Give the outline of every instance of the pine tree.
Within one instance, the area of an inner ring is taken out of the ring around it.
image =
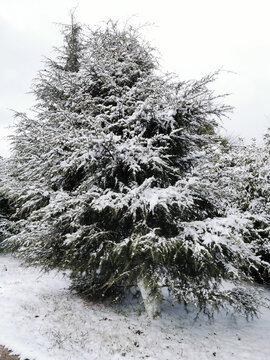
[[[85,32],[73,21],[70,27],[64,27],[65,44],[56,60],[48,60],[45,69],[40,72],[34,84],[36,118],[32,119],[23,114],[16,114],[19,119],[16,134],[13,138],[13,155],[10,175],[15,185],[8,191],[17,207],[15,216],[20,232],[5,241],[6,246],[31,263],[40,264],[46,269],[70,269],[74,289],[92,297],[103,298],[139,286],[147,309],[154,315],[158,310],[157,302],[161,299],[161,288],[165,286],[174,298],[187,304],[192,303],[205,310],[208,305],[218,308],[230,304],[247,314],[256,312],[256,296],[241,285],[250,278],[248,269],[260,263],[260,259],[243,239],[246,224],[245,219],[228,217],[224,207],[220,205],[220,193],[211,183],[208,169],[203,175],[197,172],[208,158],[213,144],[219,145],[218,120],[231,108],[221,104],[207,85],[215,79],[216,73],[200,80],[181,82],[174,77],[161,75],[153,49],[141,39],[137,30],[131,27],[120,29],[116,23],[110,21],[106,27]],[[223,280],[231,280],[236,287],[227,291],[222,288]],[[228,224],[233,222],[234,226],[228,231]]]

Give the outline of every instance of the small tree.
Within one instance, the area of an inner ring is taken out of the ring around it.
[[[46,269],[55,268],[70,269],[74,288],[92,297],[116,294],[120,290],[139,285],[147,308],[153,315],[158,312],[157,300],[161,298],[161,287],[166,286],[175,298],[187,304],[192,303],[204,310],[208,304],[216,307],[225,306],[226,302],[249,314],[256,311],[256,297],[243,290],[242,281],[249,279],[247,269],[260,263],[260,259],[244,240],[246,220],[235,217],[229,218],[220,203],[219,192],[211,185],[209,172],[204,177],[192,170],[207,159],[210,145],[219,144],[219,137],[216,132],[217,122],[230,108],[217,102],[217,97],[206,86],[215,79],[215,73],[197,81],[180,82],[173,77],[160,75],[152,48],[141,40],[137,31],[131,27],[121,29],[112,21],[103,29],[91,30],[83,38],[80,26],[72,22],[71,27],[65,28],[65,45],[56,61],[48,60],[46,69],[41,71],[34,85],[34,92],[37,98],[35,120],[20,113],[16,134],[13,138],[12,176],[16,184],[17,217],[21,233],[6,240],[6,245],[28,261],[42,265]],[[222,282],[227,279],[234,281],[236,288],[223,291]],[[228,222],[235,224],[228,232]]]

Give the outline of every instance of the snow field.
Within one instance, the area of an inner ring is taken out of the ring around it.
[[[202,315],[194,322],[195,311],[187,313],[179,306],[164,305],[161,318],[150,320],[141,310],[140,306],[128,305],[116,308],[86,301],[75,294],[69,293],[69,280],[56,272],[44,274],[37,269],[32,267],[26,268],[22,266],[18,260],[8,255],[0,255],[0,343],[12,349],[16,353],[20,354],[22,359],[27,358],[31,360],[55,360],[134,359],[163,360],[180,359],[205,360],[212,359],[264,360],[269,358],[270,350],[270,309],[263,309],[260,318],[249,322],[242,318],[236,318],[219,313],[214,323],[209,323],[208,319]]]

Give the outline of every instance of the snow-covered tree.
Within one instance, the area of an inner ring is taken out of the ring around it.
[[[203,309],[210,305],[217,308],[228,303],[247,313],[256,312],[256,296],[244,288],[243,281],[250,279],[249,270],[262,262],[244,238],[248,220],[226,213],[218,189],[213,186],[207,175],[196,172],[196,166],[202,165],[208,157],[214,143],[218,146],[220,139],[217,133],[218,121],[230,108],[219,103],[219,98],[206,86],[215,79],[215,73],[197,81],[180,81],[174,77],[161,75],[152,48],[140,38],[138,31],[131,27],[119,28],[116,23],[109,22],[106,27],[82,33],[82,28],[73,21],[71,26],[64,29],[65,44],[56,60],[49,60],[35,81],[33,90],[36,96],[35,118],[30,118],[24,114],[18,114],[17,132],[13,138],[13,156],[11,162],[11,176],[16,185],[7,191],[15,201],[17,210],[13,218],[18,220],[19,233],[5,241],[6,246],[31,263],[40,264],[45,268],[71,269],[73,288],[92,297],[101,298],[105,295],[114,295],[132,286],[139,286],[147,309],[154,314],[158,312],[157,302],[161,299],[161,288],[166,286],[174,298],[187,304],[192,303]],[[236,286],[228,290],[223,289],[223,280],[231,280]]]
[[[15,210],[13,207],[9,197],[6,192],[5,185],[7,182],[7,170],[6,172],[7,161],[1,157],[0,158],[0,250],[2,250],[2,243],[4,239],[10,236],[15,233],[16,226],[10,219]]]
[[[233,211],[240,214],[240,216],[245,218],[247,222],[244,240],[253,247],[255,254],[261,256],[262,262],[259,266],[250,270],[256,281],[269,283],[270,243],[269,241],[270,237],[270,177],[269,179],[270,160],[269,133],[265,133],[265,140],[263,145],[259,145],[254,141],[251,145],[246,145],[241,139],[237,141],[227,143],[224,147],[215,148],[214,160],[211,164],[212,170],[210,171],[212,180],[216,187],[220,189],[227,211]]]

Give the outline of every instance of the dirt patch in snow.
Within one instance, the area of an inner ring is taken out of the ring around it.
[[[0,360],[19,360],[21,359],[17,356],[19,355],[11,355],[11,350],[9,350],[3,346],[0,345]]]

